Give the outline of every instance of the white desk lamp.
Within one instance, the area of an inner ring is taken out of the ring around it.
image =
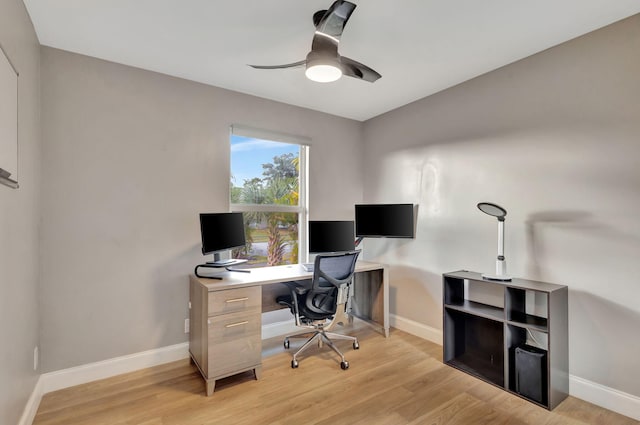
[[[506,273],[506,263],[504,255],[504,223],[507,213],[505,209],[495,204],[486,202],[477,203],[477,206],[481,211],[498,219],[498,251],[496,263],[496,270],[495,274],[485,273],[481,275],[484,279],[505,281],[510,281],[512,280],[511,276]]]

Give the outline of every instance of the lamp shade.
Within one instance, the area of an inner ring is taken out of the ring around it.
[[[507,214],[506,210],[498,205],[492,203],[486,202],[477,203],[477,207],[483,212],[487,214],[498,218],[504,220],[504,218]]]

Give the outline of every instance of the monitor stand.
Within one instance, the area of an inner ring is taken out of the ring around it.
[[[236,266],[247,262],[249,260],[243,259],[227,259],[223,260],[220,258],[220,254],[221,253],[217,252],[213,254],[214,256],[214,261],[210,261],[203,265],[202,266],[210,268],[225,268],[225,270],[232,272],[250,273],[252,271],[245,269],[231,269],[230,267]]]

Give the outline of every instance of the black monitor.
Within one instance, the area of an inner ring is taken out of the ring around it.
[[[354,221],[309,221],[309,253],[323,253],[334,252],[353,251],[355,248]]]
[[[355,206],[356,237],[380,237],[403,238],[414,238],[414,204],[364,204]]]
[[[244,221],[242,213],[200,213],[200,221],[202,244],[202,251],[203,255],[214,254],[214,260],[219,260],[218,252],[242,247],[246,245]]]

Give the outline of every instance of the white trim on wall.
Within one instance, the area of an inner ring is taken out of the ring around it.
[[[43,394],[77,385],[111,377],[122,374],[179,360],[189,358],[188,342],[178,344],[119,357],[43,374],[41,377]]]
[[[569,375],[569,391],[572,396],[637,420],[640,420],[640,397],[635,396],[573,375]]]
[[[262,328],[262,340],[267,339],[279,336],[298,333],[302,330],[295,325],[294,319],[289,320],[281,321],[263,325]]]
[[[26,405],[22,416],[18,425],[31,425],[38,409],[42,396],[47,393],[77,385],[179,360],[189,358],[188,342],[178,344],[70,368],[41,375]],[[587,380],[570,374],[570,394],[575,397],[640,421],[640,398]],[[390,313],[390,326],[438,344],[442,346],[442,331],[412,320]],[[262,335],[264,339],[291,333],[297,329],[291,320],[267,324],[262,327]]]
[[[236,124],[232,124],[231,127],[231,134],[244,137],[275,141],[280,142],[308,146],[311,144],[312,140],[310,137],[290,134],[282,132],[256,128],[248,126]]]
[[[569,382],[570,388],[569,392],[571,396],[575,397],[640,421],[640,398],[630,394],[572,375],[569,375]],[[442,330],[434,328],[394,314],[390,314],[390,326],[435,343],[441,345],[443,336]]]
[[[146,368],[184,359],[189,357],[188,342],[132,354],[61,370],[40,375],[23,411],[23,413],[18,425],[31,425],[37,413],[39,405],[44,394],[70,387]],[[261,338],[266,339],[299,331],[292,320],[263,325]]]
[[[390,322],[390,326],[403,331],[435,343],[439,345],[443,345],[443,334],[442,330],[434,328],[418,322],[393,314],[389,314]]]
[[[44,394],[42,390],[42,376],[43,375],[39,376],[35,386],[26,404],[21,417],[17,425],[31,425],[36,416],[39,405]]]
[[[42,398],[47,393],[82,384],[122,374],[187,358],[189,355],[187,342],[174,345],[132,354],[61,370],[40,375],[32,393],[28,400],[18,425],[32,425]]]

